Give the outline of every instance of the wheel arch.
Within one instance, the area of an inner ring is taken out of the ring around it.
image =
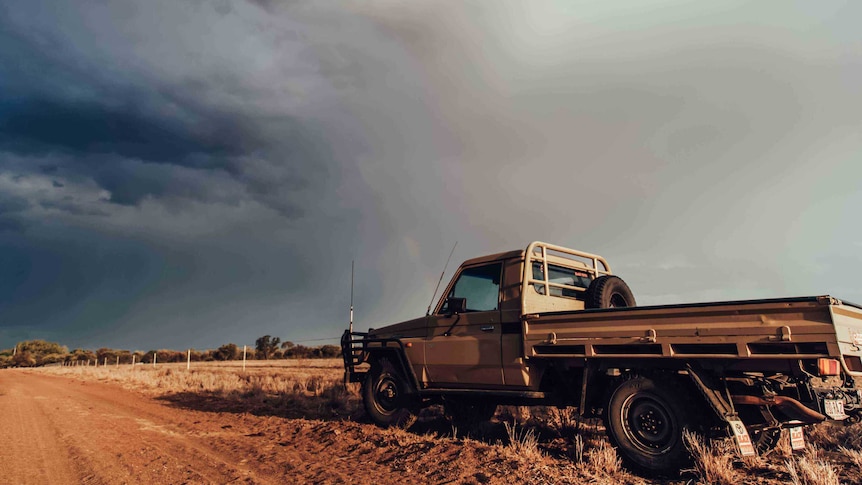
[[[419,387],[418,380],[401,345],[401,342],[396,340],[400,346],[396,347],[368,348],[366,360],[372,367],[378,365],[382,359],[387,359],[392,363],[405,378],[411,393],[418,393]]]

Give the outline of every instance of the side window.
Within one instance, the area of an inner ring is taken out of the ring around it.
[[[502,263],[497,263],[488,265],[464,269],[447,297],[465,298],[467,310],[471,312],[497,310],[499,306],[499,297]],[[441,313],[446,313],[447,309],[445,302],[441,309]]]

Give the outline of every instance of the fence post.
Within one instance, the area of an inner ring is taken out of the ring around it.
[[[190,357],[191,349],[188,350],[187,363],[187,370],[190,370]]]
[[[247,347],[245,344],[243,347],[243,371],[245,371],[246,367],[246,359]]]
[[[156,367],[157,355],[157,351],[154,351],[153,361],[153,365],[154,369]]]
[[[119,363],[120,357],[121,356],[117,355],[116,363],[116,367],[119,368]]]
[[[107,366],[107,357],[105,357],[104,360],[103,367]]]
[[[133,369],[134,368],[135,362],[135,357],[136,357],[134,353],[132,355],[131,365]]]

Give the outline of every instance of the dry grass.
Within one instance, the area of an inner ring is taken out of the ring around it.
[[[740,483],[738,472],[733,468],[734,454],[734,445],[729,439],[708,443],[700,436],[684,429],[683,436],[686,446],[691,454],[696,471],[702,483],[721,485],[732,485]]]
[[[605,474],[612,476],[619,476],[622,472],[622,463],[614,448],[607,441],[600,441],[597,446],[590,449],[586,454],[588,463],[592,469],[592,473]]]
[[[582,419],[576,408],[570,407],[564,408],[551,408],[550,413],[549,425],[556,429],[562,434],[571,433],[577,433],[580,429]]]
[[[785,462],[791,483],[795,485],[839,485],[840,481],[834,465],[830,463],[821,456],[819,450],[814,446],[809,446],[803,454]]]
[[[186,364],[130,365],[99,367],[56,367],[39,369],[41,372],[81,379],[116,383],[125,388],[139,391],[171,401],[182,401],[194,397],[206,398],[205,404],[221,410],[246,410],[252,412],[323,419],[335,416],[352,416],[358,412],[359,404],[358,385],[352,385],[345,389],[343,383],[341,359],[310,359],[303,360],[251,361],[243,371],[241,362],[211,363],[207,362],[193,363],[190,370],[186,370]]]
[[[341,384],[341,361],[337,359],[310,360],[260,361],[249,362],[244,371],[241,363],[194,363],[189,371],[184,364],[160,364],[154,367],[150,365],[128,365],[100,367],[62,367],[44,368],[43,372],[81,378],[115,382],[131,389],[156,391],[160,393],[197,391],[220,392],[244,392],[257,389],[267,393],[306,392],[318,396],[325,388],[335,384]]]
[[[583,437],[580,435],[575,435],[573,442],[572,450],[571,455],[575,463],[579,465],[585,463],[585,443]]]
[[[850,449],[843,447],[839,447],[839,451],[843,454],[857,467],[860,474],[862,474],[862,450]]]
[[[538,440],[533,430],[524,428],[518,429],[518,425],[505,422],[504,425],[509,441],[509,446],[517,453],[526,457],[540,457],[541,453],[538,448]]]
[[[862,423],[857,423],[849,425],[845,425],[837,423],[824,423],[807,430],[807,439],[812,443],[823,449],[827,450],[834,451],[841,447],[852,449],[862,450]]]

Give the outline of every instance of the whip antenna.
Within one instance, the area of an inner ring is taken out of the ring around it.
[[[430,309],[433,304],[436,297],[436,293],[439,289],[440,284],[453,254],[456,246],[457,246],[457,241],[456,241],[447,259],[446,263],[438,281],[433,294],[432,293],[432,298],[426,311],[426,316],[430,314]]]
[[[349,327],[349,331],[352,335],[353,329],[354,305],[354,267],[355,259],[351,263],[351,293],[350,304]]]

